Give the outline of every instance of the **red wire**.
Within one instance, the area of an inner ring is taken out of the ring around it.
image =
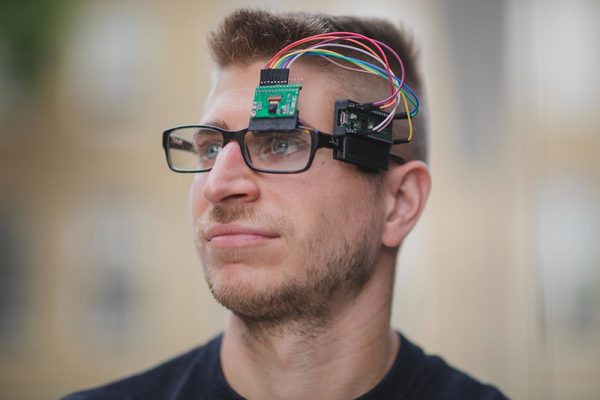
[[[324,38],[350,40],[348,39],[358,38],[366,41],[376,48],[379,52],[386,66],[386,70],[390,84],[390,90],[393,95],[394,89],[392,81],[392,76],[389,62],[382,48],[372,39],[361,34],[349,32],[331,32],[322,34],[316,35],[301,39],[286,46],[274,55],[266,64],[266,68],[271,68],[273,63],[283,54],[292,48],[311,41],[315,41]]]

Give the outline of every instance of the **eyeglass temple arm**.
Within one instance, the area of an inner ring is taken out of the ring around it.
[[[322,147],[327,148],[335,149],[339,147],[339,139],[330,134],[325,133],[321,132],[318,132],[318,148]]]

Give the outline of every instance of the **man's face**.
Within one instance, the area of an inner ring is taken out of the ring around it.
[[[318,149],[310,170],[297,174],[283,175],[254,172],[246,166],[238,142],[230,142],[223,148],[210,172],[196,174],[191,188],[190,203],[196,244],[210,288],[218,301],[237,315],[248,320],[282,321],[303,319],[328,318],[333,300],[351,299],[368,280],[380,250],[383,210],[374,179],[350,165],[332,159],[332,149]],[[226,129],[237,130],[247,128],[254,93],[263,62],[244,67],[228,67],[219,71],[207,101],[202,123],[221,125]],[[302,78],[302,88],[299,100],[300,119],[309,125],[326,133],[331,130],[335,86],[327,75],[317,74],[313,68],[295,64],[291,76]]]

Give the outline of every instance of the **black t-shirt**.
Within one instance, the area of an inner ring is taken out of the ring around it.
[[[231,400],[244,399],[232,389],[225,379],[219,358],[222,334],[205,345],[175,358],[150,370],[101,387],[69,395],[63,400],[93,400],[106,399],[129,400],[202,400],[208,399]],[[452,368],[439,357],[426,355],[421,349],[401,335],[401,345],[393,366],[383,379],[371,391],[358,398],[362,400],[387,399],[442,400],[499,400],[507,398],[494,387],[480,383],[464,373]]]

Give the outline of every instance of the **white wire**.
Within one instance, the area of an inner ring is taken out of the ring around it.
[[[340,47],[352,50],[357,51],[366,55],[375,60],[383,67],[387,70],[387,66],[382,59],[365,50],[361,49],[351,46],[339,44],[331,43],[327,43],[308,48],[313,49],[324,47]],[[371,74],[378,75],[376,72],[366,71],[368,70],[357,69],[345,66],[337,62],[332,59],[328,58],[328,55],[324,54],[320,56],[327,58],[331,62],[343,68],[348,69],[354,71],[367,73]],[[289,62],[288,67],[298,58],[307,53],[299,53]],[[400,79],[390,70],[392,76],[400,86]]]
[[[326,47],[336,47],[345,48],[362,53],[373,59],[385,68],[386,64],[378,57],[375,56],[368,51],[351,46],[341,44],[327,43],[308,48],[310,49],[314,49]],[[397,92],[395,105],[387,117],[380,123],[371,130],[379,132],[381,131],[390,124],[394,117],[395,113],[399,106],[401,98],[400,91]],[[352,68],[341,64],[331,59],[324,53],[322,57],[335,64],[343,68],[357,72],[360,72],[377,75],[376,73],[370,71]],[[307,53],[299,53],[288,63],[287,67],[290,68],[293,62],[295,62],[298,58]],[[398,78],[392,73],[394,78]]]
[[[390,112],[388,116],[379,124],[375,127],[372,129],[375,131],[381,132],[379,131],[381,131],[390,124],[393,119],[396,112],[400,104],[400,96],[398,96],[398,97],[393,108]]]
[[[361,69],[355,68],[350,67],[342,65],[342,64],[337,62],[325,55],[320,55],[320,57],[322,57],[326,60],[342,68],[356,72],[364,73],[369,74],[374,74],[373,72]]]
[[[371,130],[379,132],[381,131],[390,124],[393,119],[394,115],[396,111],[400,105],[401,101],[401,97],[400,92],[398,92],[394,106],[387,117],[380,123]],[[386,67],[385,63],[380,59],[372,54],[364,50],[356,48],[352,46],[330,43],[332,44],[324,44],[312,47],[314,48],[329,47],[340,47],[349,49],[360,52],[376,60],[380,64],[384,67]],[[350,67],[344,66],[330,58],[325,55],[321,55],[329,61],[343,68],[351,70],[358,72],[362,72],[377,75],[377,74],[370,71],[355,69]],[[296,58],[305,53],[301,53],[297,56],[293,58],[292,63]]]

